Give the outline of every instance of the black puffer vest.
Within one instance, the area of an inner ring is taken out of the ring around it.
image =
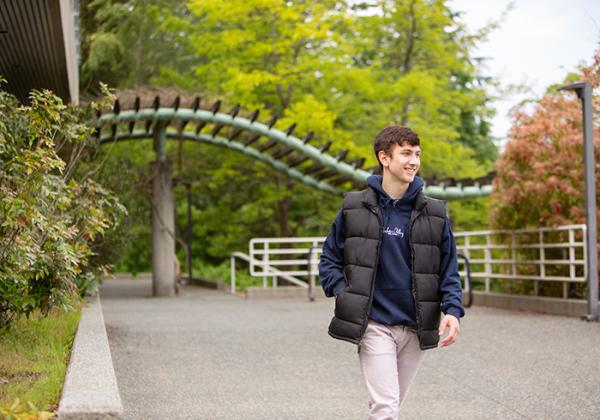
[[[350,192],[345,195],[343,205],[343,213],[345,224],[344,266],[343,272],[347,286],[336,296],[334,316],[329,327],[329,334],[335,338],[359,344],[368,322],[378,264],[379,253],[383,232],[382,219],[378,203],[378,193],[371,188],[358,192]],[[439,291],[440,247],[446,213],[445,203],[419,194],[415,200],[410,222],[410,239],[413,294],[416,306],[417,332],[422,350],[438,347],[439,339],[438,331],[441,313],[441,296]]]

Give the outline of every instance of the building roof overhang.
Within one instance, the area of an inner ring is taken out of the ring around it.
[[[21,101],[26,101],[32,89],[51,89],[66,102],[78,103],[79,96],[78,63],[78,47],[79,33],[77,0],[1,0],[0,5],[0,75],[7,81],[3,88],[13,94]]]

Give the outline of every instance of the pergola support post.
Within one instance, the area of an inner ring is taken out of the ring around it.
[[[175,295],[175,251],[174,206],[172,188],[172,172],[170,163],[166,158],[165,150],[166,136],[165,127],[159,124],[154,131],[154,144],[157,155],[157,161],[152,164],[153,177],[152,182],[152,258],[153,296],[171,297]]]

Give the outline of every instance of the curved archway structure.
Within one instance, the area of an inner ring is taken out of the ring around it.
[[[335,156],[328,154],[332,141],[316,147],[309,143],[314,136],[310,132],[302,139],[294,136],[295,123],[284,131],[274,128],[276,118],[265,124],[258,121],[259,112],[255,111],[249,118],[239,116],[240,106],[236,106],[228,113],[219,112],[221,101],[215,102],[209,110],[199,108],[200,101],[197,97],[190,108],[179,108],[179,99],[169,108],[160,108],[160,100],[157,95],[151,108],[141,108],[138,97],[130,110],[122,110],[117,100],[112,112],[99,116],[96,129],[101,143],[136,139],[153,138],[158,161],[166,159],[164,150],[166,139],[183,139],[208,143],[235,150],[269,164],[278,170],[301,182],[324,191],[341,194],[345,191],[338,186],[349,181],[355,188],[364,188],[367,177],[373,173],[374,168],[362,169],[365,158],[348,160],[348,150],[342,150]],[[438,181],[434,179],[426,179],[425,194],[436,198],[449,200],[485,196],[491,193],[493,173],[480,178]],[[225,128],[230,131],[226,136],[219,135]],[[185,130],[193,124],[195,128]],[[207,126],[213,128],[208,133]]]
[[[246,117],[239,115],[241,107],[237,105],[227,113],[220,112],[221,102],[217,101],[205,109],[201,107],[200,97],[196,97],[189,108],[180,108],[180,100],[178,96],[170,107],[160,107],[160,97],[156,96],[151,107],[142,108],[138,96],[130,109],[122,110],[119,100],[115,101],[112,112],[103,115],[99,113],[96,125],[96,134],[100,144],[140,139],[152,139],[157,158],[154,168],[152,204],[153,246],[152,256],[153,292],[154,296],[170,296],[174,295],[175,267],[174,214],[171,167],[166,155],[166,140],[171,139],[180,139],[211,144],[237,151],[267,164],[296,180],[323,191],[336,194],[344,193],[341,184],[352,185],[352,189],[364,188],[367,178],[376,168],[362,169],[365,158],[348,159],[348,150],[341,150],[334,156],[327,153],[332,145],[331,141],[321,145],[312,145],[313,135],[309,132],[303,139],[294,135],[295,123],[283,131],[275,128],[276,117],[265,124],[258,121],[259,112],[255,111]],[[442,199],[456,199],[485,196],[491,192],[491,183],[494,173],[478,179],[456,180],[450,179],[442,181],[426,180],[425,194]]]

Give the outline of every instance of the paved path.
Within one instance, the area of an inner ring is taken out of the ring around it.
[[[358,363],[355,345],[331,339],[326,332],[332,309],[332,302],[323,298],[311,303],[301,299],[273,300],[248,300],[206,289],[185,288],[180,298],[150,298],[151,284],[146,280],[107,280],[102,287],[102,303],[116,375],[127,419],[311,419],[365,419],[366,393]],[[448,348],[428,351],[411,392],[403,407],[403,418],[424,420],[455,419],[600,419],[600,325],[569,318],[473,307],[463,320],[460,341]]]

